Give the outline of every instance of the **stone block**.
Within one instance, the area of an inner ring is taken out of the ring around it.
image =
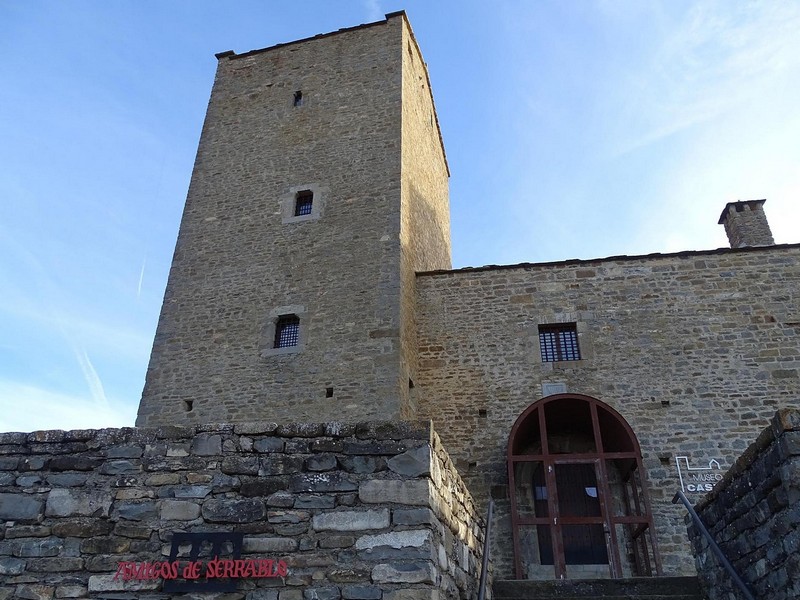
[[[312,528],[317,531],[324,531],[328,530],[337,531],[354,531],[378,529],[383,529],[389,526],[389,509],[376,509],[374,510],[361,510],[332,512],[315,515],[312,520]]]
[[[285,491],[278,491],[268,496],[266,500],[266,504],[271,507],[290,508],[294,506],[297,498],[295,495]]]
[[[299,589],[283,589],[279,591],[278,600],[303,600],[303,591]]]
[[[401,475],[412,477],[417,477],[429,474],[431,466],[431,449],[429,445],[425,445],[408,450],[387,460],[387,465],[390,470]]]
[[[256,479],[242,482],[240,488],[241,495],[245,497],[267,497],[274,493],[288,490],[289,486],[288,478],[280,477],[263,477]]]
[[[114,580],[114,574],[94,575],[90,576],[88,582],[88,591],[91,593],[114,592],[130,592],[153,591],[157,590],[162,584],[161,579],[147,580],[133,580],[125,581],[120,578]]]
[[[52,473],[45,478],[50,485],[57,487],[79,487],[85,484],[88,477],[86,474],[80,473]]]
[[[51,528],[47,526],[31,525],[32,526],[16,525],[6,528],[5,533],[5,539],[40,537],[49,537],[52,532]]]
[[[261,554],[290,552],[294,552],[298,546],[298,541],[292,538],[280,537],[260,538],[262,537],[245,537],[243,543],[243,551],[247,553]]]
[[[430,531],[426,530],[405,530],[378,534],[359,536],[355,546],[357,550],[370,550],[379,546],[386,546],[394,548],[400,548],[409,547],[420,548],[430,544],[432,535]]]
[[[356,538],[354,536],[338,535],[326,535],[319,540],[319,547],[323,549],[342,548],[347,548],[352,547],[355,543]]]
[[[231,456],[223,458],[220,469],[223,473],[235,475],[237,474],[252,475],[258,475],[260,467],[260,462],[258,457],[254,456]]]
[[[28,495],[8,493],[0,493],[0,520],[17,521],[37,521],[42,511],[43,502],[37,498]]]
[[[211,499],[204,502],[202,506],[202,514],[205,519],[210,522],[233,523],[245,523],[263,519],[266,515],[266,510],[263,501],[256,499]]]
[[[169,487],[166,491],[169,496],[179,499],[186,498],[191,498],[202,499],[209,495],[212,491],[212,485],[178,485],[180,486]]]
[[[304,600],[338,600],[341,596],[339,588],[335,586],[326,586],[324,587],[310,587],[303,590],[303,596]]]
[[[79,456],[59,456],[51,459],[49,466],[50,470],[55,471],[94,471],[102,464],[103,460],[95,457]]]
[[[111,459],[118,458],[140,458],[143,453],[143,449],[141,446],[133,445],[125,445],[121,446],[114,446],[107,449],[106,454],[107,458]]]
[[[112,502],[111,490],[88,491],[68,489],[54,489],[49,493],[45,510],[45,515],[51,517],[89,516],[100,517],[108,517]]]
[[[20,459],[18,463],[18,470],[21,472],[25,472],[41,470],[49,466],[50,469],[55,470],[48,458],[40,456],[34,456],[32,457],[25,457]],[[57,459],[53,459],[55,462]],[[88,468],[83,470],[89,470]]]
[[[47,574],[69,572],[79,572],[83,570],[84,564],[84,560],[81,558],[60,556],[62,557],[42,558],[32,558],[28,559],[26,569],[28,572],[43,573]]]
[[[315,508],[324,509],[330,509],[335,507],[335,496],[331,495],[301,495],[294,500],[294,508],[301,509],[311,509]]]
[[[317,492],[317,493],[354,491],[358,489],[358,483],[352,480],[341,472],[335,471],[334,472],[316,473],[305,473],[293,475],[290,479],[290,490],[297,492]]]
[[[344,470],[351,473],[361,474],[374,473],[382,470],[386,468],[386,462],[383,457],[369,456],[345,456],[341,458],[339,462]]]
[[[382,563],[375,566],[372,570],[372,579],[374,583],[425,583],[432,584],[436,582],[436,571],[433,564],[428,561],[413,561],[411,562],[404,562]]]
[[[259,476],[267,476],[284,475],[301,472],[303,468],[303,459],[298,456],[291,456],[280,454],[276,454],[265,457],[261,459],[261,467],[259,471]]]
[[[55,598],[84,598],[89,590],[86,585],[69,584],[67,585],[58,585],[55,590]]]
[[[37,488],[43,485],[45,482],[40,474],[25,474],[17,477],[15,481],[11,477],[11,482],[14,482],[19,488],[24,488],[28,491],[33,488]],[[8,483],[4,485],[11,485]]]
[[[105,462],[99,467],[98,472],[107,475],[123,475],[139,473],[143,469],[139,461],[125,460],[111,460],[106,462]]]
[[[117,513],[120,519],[135,521],[150,521],[156,517],[157,512],[156,503],[151,501],[138,503],[130,502],[124,502],[117,505]]]
[[[254,451],[261,453],[272,453],[283,452],[284,448],[284,439],[277,437],[265,437],[254,440],[253,445]]]
[[[130,540],[116,536],[102,537],[99,536],[85,539],[81,542],[80,549],[81,553],[92,554],[120,554],[128,551],[130,547]]]
[[[340,568],[328,571],[328,578],[335,583],[345,583],[370,582],[370,571],[367,569],[358,569],[352,568],[346,569]]]
[[[200,505],[194,502],[181,500],[164,500],[160,502],[160,518],[163,520],[171,520],[186,521],[193,520],[199,517],[200,513]]]
[[[84,538],[107,535],[112,531],[114,525],[111,521],[103,519],[83,518],[62,520],[55,523],[52,527],[52,531],[53,535],[64,538],[68,537],[77,538]]]
[[[337,466],[337,462],[336,458],[333,454],[324,453],[320,454],[317,454],[310,457],[305,461],[305,468],[309,471],[329,471],[335,469]]]
[[[407,446],[404,442],[392,441],[358,440],[360,441],[345,441],[343,450],[345,454],[358,455],[396,455],[406,451]]]
[[[270,510],[267,514],[267,519],[269,523],[298,523],[310,520],[310,513],[306,511],[292,510]]]
[[[384,503],[388,502],[400,504],[413,505],[432,506],[432,500],[433,496],[429,479],[421,480],[370,480],[361,483],[359,487],[359,499],[365,503]]]
[[[382,591],[380,587],[372,585],[347,585],[341,587],[341,595],[344,600],[380,600],[382,596]]]
[[[61,538],[52,537],[50,538],[41,538],[33,540],[26,540],[18,542],[15,547],[14,554],[19,557],[51,557],[58,556],[64,546],[64,542]]]
[[[247,593],[245,600],[278,600],[278,590],[274,589],[257,589]]]
[[[9,576],[20,575],[25,571],[26,561],[19,558],[7,557],[0,557],[0,575]]]
[[[435,525],[439,523],[432,510],[428,508],[401,509],[399,508],[392,511],[392,520],[395,525]]]
[[[270,434],[274,433],[279,425],[273,422],[259,421],[247,421],[249,422],[236,423],[234,426],[234,431],[236,434],[247,435]]]
[[[396,589],[388,591],[384,594],[384,600],[439,600],[440,595],[438,589],[426,588],[406,588],[404,589]]]
[[[14,597],[23,600],[49,600],[53,598],[55,587],[47,585],[26,584],[22,584],[17,586]]]
[[[201,433],[195,436],[192,442],[191,449],[191,453],[198,456],[211,456],[220,455],[222,452],[222,437],[218,434]]]

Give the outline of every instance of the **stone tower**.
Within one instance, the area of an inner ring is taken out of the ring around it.
[[[216,421],[269,420],[331,420],[409,418],[417,414],[412,387],[416,375],[415,272],[450,268],[448,170],[426,67],[404,12],[388,14],[385,20],[247,53],[221,52],[189,189],[137,420],[139,426]]]

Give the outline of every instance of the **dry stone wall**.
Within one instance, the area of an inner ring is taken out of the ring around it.
[[[150,579],[124,579],[142,565],[168,562],[174,533],[242,533],[242,576],[262,565],[262,576],[236,578],[236,590],[220,596],[231,600],[438,600],[475,597],[483,535],[482,524],[470,496],[433,430],[426,423],[296,424],[287,425],[260,422],[232,425],[12,433],[0,433],[0,599],[101,598],[146,598],[156,600],[185,596],[164,591],[163,566],[150,567]],[[187,551],[182,545],[177,556],[181,580]],[[278,560],[285,562],[285,573],[278,568]],[[120,563],[131,565],[119,572]]]
[[[800,409],[778,411],[771,423],[728,472],[722,482],[695,507],[699,516],[737,572],[755,597],[772,600],[787,600],[800,597]],[[689,531],[696,557],[698,574],[709,600],[734,600],[742,597],[697,527],[689,521]]]
[[[420,417],[431,418],[476,500],[483,505],[491,494],[497,498],[496,538],[492,555],[499,578],[511,577],[512,553],[505,448],[513,422],[529,405],[548,394],[544,386],[561,385],[564,391],[595,397],[618,411],[629,422],[641,445],[664,568],[669,574],[694,574],[694,565],[680,510],[670,502],[680,485],[675,457],[686,456],[697,466],[716,459],[724,469],[731,465],[763,428],[777,408],[795,401],[800,390],[800,247],[796,246],[712,251],[423,273],[417,276]],[[577,362],[541,362],[537,329],[539,324],[576,322],[582,358]]]

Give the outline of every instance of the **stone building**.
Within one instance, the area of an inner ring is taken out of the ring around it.
[[[392,13],[382,21],[242,54],[221,53],[189,190],[136,426],[272,421],[430,420],[479,506],[496,499],[492,555],[496,578],[569,578],[694,573],[682,512],[670,502],[679,488],[699,499],[765,426],[777,408],[796,401],[800,391],[800,244],[774,245],[761,200],[729,203],[721,215],[732,249],[453,269],[450,260],[448,168],[425,63],[404,13]]]

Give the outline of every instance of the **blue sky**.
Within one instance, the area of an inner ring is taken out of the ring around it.
[[[127,0],[0,2],[0,296],[0,431],[133,425],[216,61],[214,52],[246,51],[380,19],[387,12],[406,9],[427,62],[450,164],[454,267],[714,248],[728,245],[717,217],[727,201],[767,197],[766,211],[777,243],[800,242],[800,2],[768,2],[615,0],[496,2],[365,1],[241,2]]]

